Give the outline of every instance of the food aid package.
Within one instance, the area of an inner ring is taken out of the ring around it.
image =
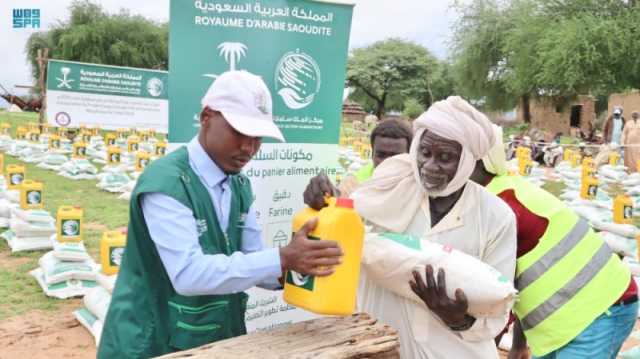
[[[101,286],[97,286],[89,291],[83,298],[83,302],[86,308],[95,316],[100,320],[104,322],[111,300],[111,295],[106,289]]]
[[[80,309],[73,312],[75,317],[80,323],[84,327],[87,329],[94,338],[96,346],[99,346],[99,343],[103,326],[103,322],[100,320],[87,309],[85,308]]]
[[[37,237],[31,237],[19,238],[12,230],[8,230],[0,234],[0,238],[6,239],[7,243],[11,249],[12,253],[24,251],[33,251],[54,248],[50,240],[49,236]]]
[[[600,231],[604,231],[608,232],[613,233],[620,236],[633,239],[640,234],[640,230],[633,225],[629,224],[618,224],[606,221],[591,221],[592,226],[596,229]]]
[[[61,261],[82,262],[89,260],[91,260],[91,257],[84,246],[83,242],[57,242],[57,237],[55,234],[50,237],[50,239],[53,245],[53,256],[57,259]]]
[[[87,260],[80,262],[75,261],[71,262],[67,261],[62,261],[55,257],[52,250],[44,255],[39,260],[39,264],[44,273],[44,280],[47,285],[58,283],[72,279],[81,280],[85,280],[96,281],[96,264],[91,260]]]
[[[49,284],[45,283],[43,268],[38,268],[28,273],[35,278],[42,289],[47,296],[61,299],[65,299],[75,297],[80,297],[86,295],[91,289],[96,287],[97,285],[96,281],[71,279],[53,284]]]
[[[517,291],[514,287],[512,281],[494,268],[478,259],[447,246],[407,235],[385,233],[377,234],[366,234],[363,250],[362,268],[366,271],[367,278],[396,294],[423,304],[422,300],[414,294],[409,285],[409,281],[413,279],[412,271],[416,270],[422,275],[424,281],[425,265],[433,265],[435,276],[439,269],[443,269],[445,273],[447,294],[450,298],[455,298],[455,291],[458,287],[463,290],[468,300],[469,307],[468,311],[472,316],[493,317],[505,315],[511,310],[517,296]]]
[[[117,277],[117,274],[113,275],[107,275],[99,271],[96,275],[96,279],[98,284],[105,289],[111,294],[112,294],[114,289]]]
[[[599,234],[613,252],[626,257],[634,257],[635,254],[633,245],[635,241],[609,232],[599,232]]]

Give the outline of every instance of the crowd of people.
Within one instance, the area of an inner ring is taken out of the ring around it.
[[[530,350],[536,358],[577,358],[614,359],[632,329],[638,312],[638,291],[629,271],[585,221],[550,194],[523,179],[506,175],[507,165],[501,129],[461,97],[452,97],[435,103],[413,122],[413,129],[398,121],[381,122],[371,135],[373,162],[338,189],[325,174],[312,178],[303,196],[307,206],[322,209],[326,195],[351,197],[360,216],[376,231],[407,234],[457,249],[494,267],[521,292],[511,316],[485,317],[468,313],[468,296],[459,288],[453,297],[448,296],[445,270],[429,266],[413,272],[407,284],[421,303],[396,295],[362,271],[358,307],[399,331],[401,358],[498,358],[497,339],[512,322],[515,333],[509,358],[526,359]],[[262,137],[284,140],[272,117],[270,92],[260,78],[243,71],[231,71],[218,77],[202,100],[200,133],[186,146],[152,163],[140,178],[132,197],[128,241],[97,354],[99,358],[133,358],[157,356],[244,334],[247,289],[255,286],[275,290],[281,289],[283,272],[290,270],[316,276],[330,276],[344,254],[336,242],[310,240],[307,236],[317,223],[313,219],[294,235],[290,244],[282,248],[266,249],[260,240],[261,230],[256,220],[251,183],[240,171],[259,150]],[[613,139],[636,140],[635,127],[619,125],[615,117],[609,131]]]

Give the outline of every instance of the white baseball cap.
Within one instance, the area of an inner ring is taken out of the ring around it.
[[[222,74],[216,79],[202,99],[201,103],[203,108],[207,107],[221,113],[229,124],[237,131],[247,136],[254,137],[269,137],[284,142],[284,136],[273,120],[272,111],[272,100],[271,95],[265,83],[260,77],[243,70],[244,71],[229,71]]]

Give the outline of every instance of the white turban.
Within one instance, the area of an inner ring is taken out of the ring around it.
[[[446,100],[436,102],[424,113],[414,121],[414,139],[410,153],[416,161],[416,173],[419,182],[419,172],[417,168],[417,154],[423,133],[428,130],[441,137],[457,142],[462,145],[462,153],[455,176],[443,191],[428,193],[432,197],[445,197],[457,191],[464,186],[474,170],[476,162],[486,155],[494,142],[494,134],[491,123],[488,118],[460,97],[452,96]]]
[[[457,95],[434,104],[424,113],[414,121],[414,136],[409,154],[399,155],[385,160],[375,170],[372,178],[366,182],[352,195],[357,210],[366,220],[395,232],[403,232],[409,224],[425,196],[438,197],[447,196],[459,190],[466,184],[474,169],[476,162],[486,155],[494,141],[494,133],[489,119]],[[456,174],[444,190],[437,193],[427,193],[421,182],[417,162],[417,156],[422,136],[427,129],[439,136],[460,143],[462,147],[462,153]]]
[[[493,125],[494,134],[495,142],[488,154],[484,157],[482,159],[485,169],[490,173],[500,176],[508,173],[508,169],[504,145],[502,138],[503,136],[503,132],[502,128],[496,125]]]

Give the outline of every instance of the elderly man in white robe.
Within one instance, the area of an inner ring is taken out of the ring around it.
[[[357,211],[375,230],[408,234],[449,246],[475,257],[492,266],[508,278],[513,278],[516,258],[516,227],[514,214],[503,201],[469,180],[477,161],[485,156],[494,143],[494,136],[490,121],[485,116],[459,97],[451,97],[444,101],[437,102],[414,122],[415,134],[410,153],[389,158],[376,168],[373,177],[352,195]],[[423,300],[423,304],[398,296],[367,277],[366,269],[362,271],[358,296],[359,310],[370,313],[399,331],[402,358],[457,359],[497,358],[498,354],[493,339],[504,327],[508,319],[508,314],[498,317],[473,317],[467,312],[468,304],[465,293],[457,288],[454,299],[446,295],[446,274],[442,269],[435,273],[428,265],[422,277],[422,273],[413,273],[414,279],[407,285]],[[304,198],[316,198],[327,194],[338,195],[337,191],[324,175],[312,179]],[[366,241],[363,256],[368,256]]]

